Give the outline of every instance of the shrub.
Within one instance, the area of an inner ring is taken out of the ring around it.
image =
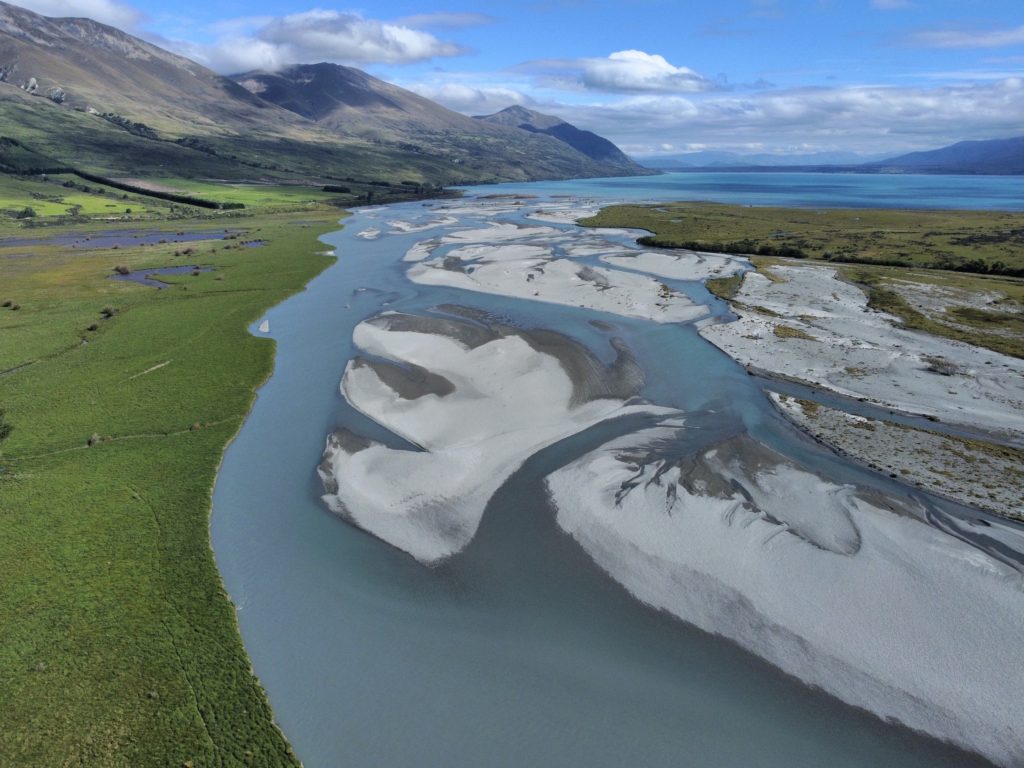
[[[780,338],[793,338],[814,341],[818,341],[815,337],[798,328],[780,324],[775,326],[773,330],[774,335]]]
[[[100,311],[101,316],[105,319],[109,319],[115,315],[117,311],[114,307],[110,306],[106,306]]]
[[[5,420],[5,410],[0,408],[0,441],[7,439],[13,430],[13,426]]]
[[[948,376],[952,376],[961,372],[959,367],[953,362],[941,356],[931,356],[923,358],[927,365],[926,370],[941,375]]]
[[[33,208],[29,207],[26,207],[16,214],[15,217],[17,219],[24,219],[33,218],[37,215]]]

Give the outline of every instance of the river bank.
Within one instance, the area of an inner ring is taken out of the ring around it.
[[[102,238],[85,239],[79,226],[24,230],[15,246],[0,248],[5,294],[20,308],[3,310],[2,368],[13,368],[0,378],[0,403],[10,430],[0,455],[0,512],[5,522],[0,544],[0,635],[0,704],[5,722],[0,758],[7,765],[134,765],[258,763],[290,767],[299,763],[277,725],[242,643],[234,611],[215,564],[209,537],[210,496],[224,450],[246,418],[258,387],[272,373],[274,345],[247,333],[246,323],[297,291],[330,263],[317,236],[338,228],[338,211],[306,209],[296,214],[259,214],[225,220],[214,236],[208,219],[146,222],[147,238],[133,242],[136,222],[120,236],[104,221]],[[208,269],[163,275],[164,289],[107,279],[117,265],[141,274],[168,265],[197,263]],[[260,249],[244,248],[233,235],[241,229],[264,242]]]

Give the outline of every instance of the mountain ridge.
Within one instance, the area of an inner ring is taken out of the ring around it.
[[[549,135],[567,144],[593,160],[625,170],[648,174],[649,170],[626,155],[612,142],[597,134],[577,127],[558,117],[537,112],[518,105],[513,105],[491,115],[477,116],[473,119],[494,125],[502,125],[518,128],[528,132]]]
[[[608,175],[625,170],[634,170],[630,161],[623,163],[592,156],[558,137],[539,132],[521,132],[508,125],[476,120],[444,107],[418,94],[382,80],[353,67],[329,63],[294,65],[276,72],[256,71],[234,75],[233,79],[252,94],[313,121],[320,127],[377,142],[392,143],[417,152],[450,150],[454,162],[467,163],[477,153],[487,153],[496,158],[511,153],[513,163],[530,164],[530,154],[566,175]]]
[[[554,137],[483,124],[359,70],[332,64],[300,65],[293,83],[285,73],[249,73],[248,88],[193,61],[109,26],[88,19],[47,17],[0,1],[0,134],[61,165],[74,164],[92,172],[114,175],[182,175],[255,180],[372,178],[447,184],[624,175],[632,169],[595,160]],[[310,84],[323,91],[311,101]]]
[[[898,170],[931,173],[953,173],[995,175],[1024,175],[1024,135],[1005,139],[965,140],[933,150],[919,151],[888,158],[870,165],[886,171]]]

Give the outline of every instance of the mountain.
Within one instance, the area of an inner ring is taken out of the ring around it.
[[[592,132],[580,129],[558,117],[547,115],[515,105],[488,116],[477,116],[475,119],[488,124],[518,128],[533,133],[547,134],[565,143],[579,152],[596,161],[622,170],[639,173],[645,172],[644,168],[626,155],[612,142]]]
[[[50,158],[53,166],[70,166],[111,176],[210,176],[233,179],[364,179],[425,181],[439,184],[613,175],[627,172],[617,165],[598,161],[554,138],[476,121],[354,69],[328,64],[296,67],[277,74],[252,73],[239,77],[246,87],[195,62],[88,18],[49,18],[0,1],[0,139],[16,140],[23,155]]]
[[[851,166],[882,159],[884,155],[864,155],[852,152],[835,151],[798,154],[780,154],[768,153],[744,154],[728,151],[706,150],[671,155],[663,155],[640,158],[639,162],[648,167],[666,170],[689,168],[719,168],[812,166]]]
[[[294,122],[275,114],[270,122],[264,114],[269,107],[236,84],[191,61],[108,26],[87,19],[49,18],[0,2],[0,81],[63,106],[108,114],[131,115],[155,133],[196,132],[220,132],[243,125],[271,125],[285,132]]]
[[[872,165],[881,171],[898,172],[1012,175],[1024,174],[1024,136],[1006,139],[963,141],[937,150],[916,152],[886,159]]]
[[[338,135],[359,137],[382,146],[395,146],[405,151],[442,156],[465,168],[472,168],[484,159],[506,178],[619,175],[629,166],[576,150],[572,146],[546,136],[528,135],[507,126],[476,121],[407,90],[381,80],[355,68],[329,63],[296,66],[274,73],[258,71],[235,75],[233,79],[248,91],[262,99],[310,120]]]

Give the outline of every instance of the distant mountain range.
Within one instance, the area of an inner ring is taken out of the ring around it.
[[[873,157],[841,152],[793,155],[757,154],[747,155],[723,151],[705,151],[641,159],[644,165],[661,170],[726,169],[770,170],[774,168],[799,169],[818,171],[840,170],[857,173],[904,173],[1014,175],[1024,175],[1024,136],[1007,139],[964,141],[936,150],[915,152],[894,157],[881,155]]]
[[[987,174],[1012,175],[1024,174],[1024,136],[1014,138],[974,141],[963,141],[940,149],[911,153],[887,159],[870,165],[878,170],[893,172]]]
[[[489,120],[475,120],[353,68],[330,64],[302,65],[276,73],[252,72],[232,78],[220,76],[199,64],[116,29],[87,19],[49,18],[0,1],[0,139],[13,139],[32,156],[113,175],[199,175],[238,179],[308,178],[313,179],[409,179],[440,184],[620,175],[647,173],[605,140],[556,120],[564,129],[531,131]],[[608,144],[602,151],[580,151],[578,134],[592,137],[591,145]]]

